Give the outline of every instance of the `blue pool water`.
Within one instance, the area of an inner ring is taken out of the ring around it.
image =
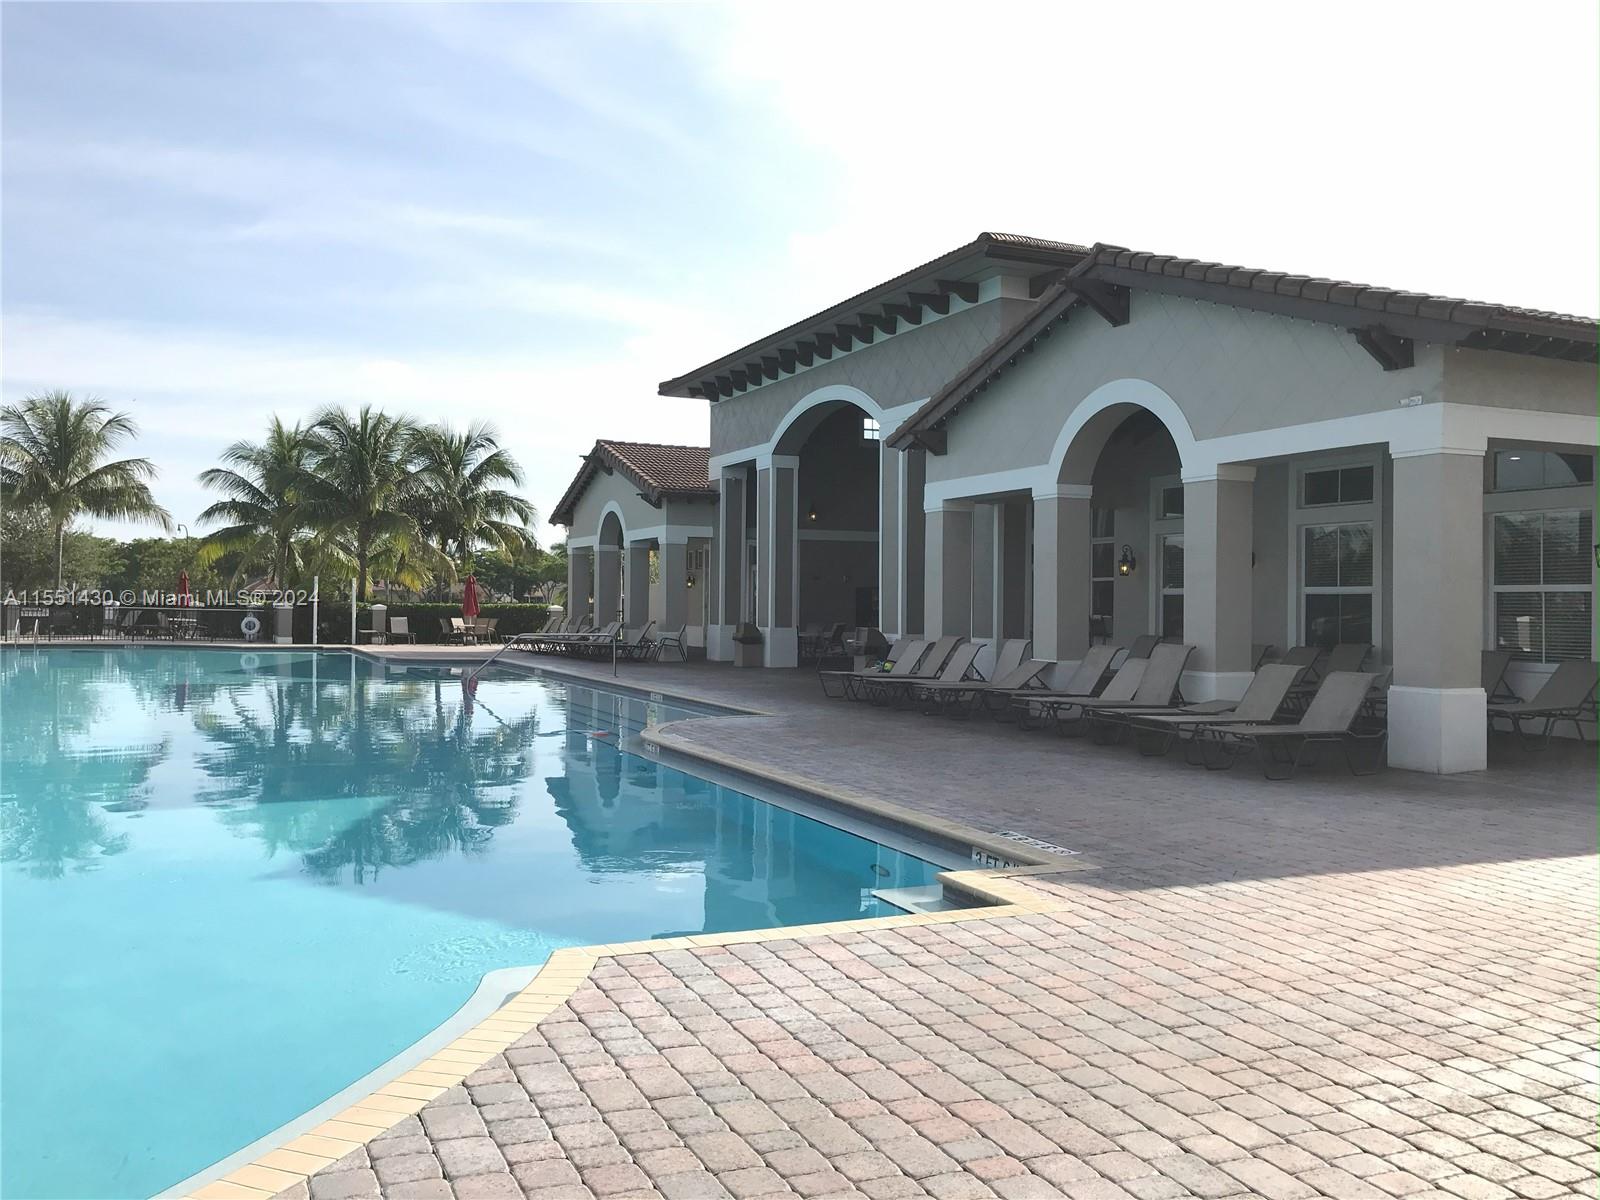
[[[601,691],[491,670],[470,686],[446,668],[389,668],[339,653],[52,649],[0,653],[0,1159],[0,1196],[139,1198],[166,1188],[326,1099],[446,1019],[494,968],[537,964],[560,946],[835,920],[892,913],[869,889],[932,883],[935,865],[619,748],[618,739],[645,722],[693,714]]]

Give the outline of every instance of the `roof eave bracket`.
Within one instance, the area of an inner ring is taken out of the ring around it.
[[[942,456],[947,453],[948,445],[947,431],[943,428],[916,430],[912,435],[913,446],[919,447],[936,456]]]
[[[1386,372],[1413,367],[1415,363],[1414,341],[1410,338],[1399,336],[1379,324],[1354,330],[1356,341]]]

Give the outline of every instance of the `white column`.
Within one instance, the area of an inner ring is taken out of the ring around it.
[[[1480,653],[1483,645],[1483,468],[1481,451],[1396,451],[1393,466],[1393,615],[1394,679],[1388,695],[1390,765],[1435,773],[1450,773],[1484,769],[1487,760],[1486,697],[1481,685]]]
[[[707,633],[707,658],[712,661],[731,661],[733,657],[732,637],[736,625],[747,618],[744,608],[745,565],[745,498],[747,482],[747,467],[723,467],[719,480],[720,496],[711,556],[714,565]]]
[[[630,627],[642,627],[649,619],[649,595],[650,591],[649,570],[650,547],[648,543],[634,543],[626,547],[624,581],[625,585],[624,610],[626,624]]]
[[[566,608],[563,620],[569,617],[592,613],[591,595],[593,591],[594,569],[592,550],[588,547],[572,547],[569,542],[568,553],[568,575]]]
[[[903,489],[901,475],[904,455],[879,442],[879,537],[878,622],[880,628],[891,641],[900,636],[903,608],[901,572],[905,554],[902,503]]]
[[[661,631],[674,631],[689,622],[689,596],[686,584],[687,577],[688,545],[687,535],[675,540],[672,530],[668,528],[660,542],[658,562],[662,602]]]
[[[1033,492],[1033,656],[1062,663],[1055,674],[1058,681],[1082,658],[1090,642],[1091,588],[1091,486],[1086,484],[1063,484]]]
[[[597,628],[602,627],[619,618],[620,590],[621,547],[612,545],[597,544],[595,548],[594,610],[592,616]]]
[[[929,638],[951,635],[970,636],[972,628],[973,562],[973,531],[974,505],[969,501],[942,501],[927,509],[925,515],[925,617],[923,633]]]
[[[1242,697],[1252,677],[1253,513],[1254,466],[1224,463],[1213,470],[1184,475],[1184,639],[1195,647],[1184,676],[1183,693],[1188,700]]]
[[[768,454],[757,461],[756,511],[757,545],[757,623],[763,634],[764,665],[771,667],[793,667],[798,665],[798,631],[795,618],[798,606],[797,511],[798,456]]]

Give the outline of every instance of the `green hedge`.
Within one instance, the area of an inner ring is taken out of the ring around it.
[[[461,616],[460,602],[422,603],[397,603],[388,605],[388,618],[406,617],[418,643],[439,643],[444,641],[439,619]],[[528,603],[487,603],[481,609],[479,616],[498,618],[497,635],[503,638],[517,633],[532,632],[542,627],[549,615],[549,605]],[[325,599],[319,610],[320,641],[341,644],[349,639],[349,609],[347,599],[344,604],[330,603]],[[296,636],[299,641],[310,633],[310,606],[301,606],[296,609]],[[358,605],[357,629],[363,631],[371,628],[370,604]]]

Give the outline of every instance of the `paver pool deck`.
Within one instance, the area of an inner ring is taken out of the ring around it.
[[[643,1197],[1084,1197],[1543,1197],[1600,1195],[1595,1129],[1600,1093],[1597,1012],[1596,762],[1592,746],[1495,747],[1490,772],[1445,778],[1387,771],[1361,780],[1328,766],[1290,783],[1267,783],[1248,765],[1220,773],[1043,733],[823,699],[813,673],[752,671],[699,664],[622,666],[620,683],[763,710],[774,715],[708,717],[672,727],[684,744],[849,795],[886,800],[986,830],[1015,829],[1080,851],[1097,869],[1028,878],[1025,886],[1060,905],[1055,911],[601,958],[567,1001],[464,1081],[282,1195],[316,1200]],[[552,662],[550,668],[609,681],[610,667]]]

